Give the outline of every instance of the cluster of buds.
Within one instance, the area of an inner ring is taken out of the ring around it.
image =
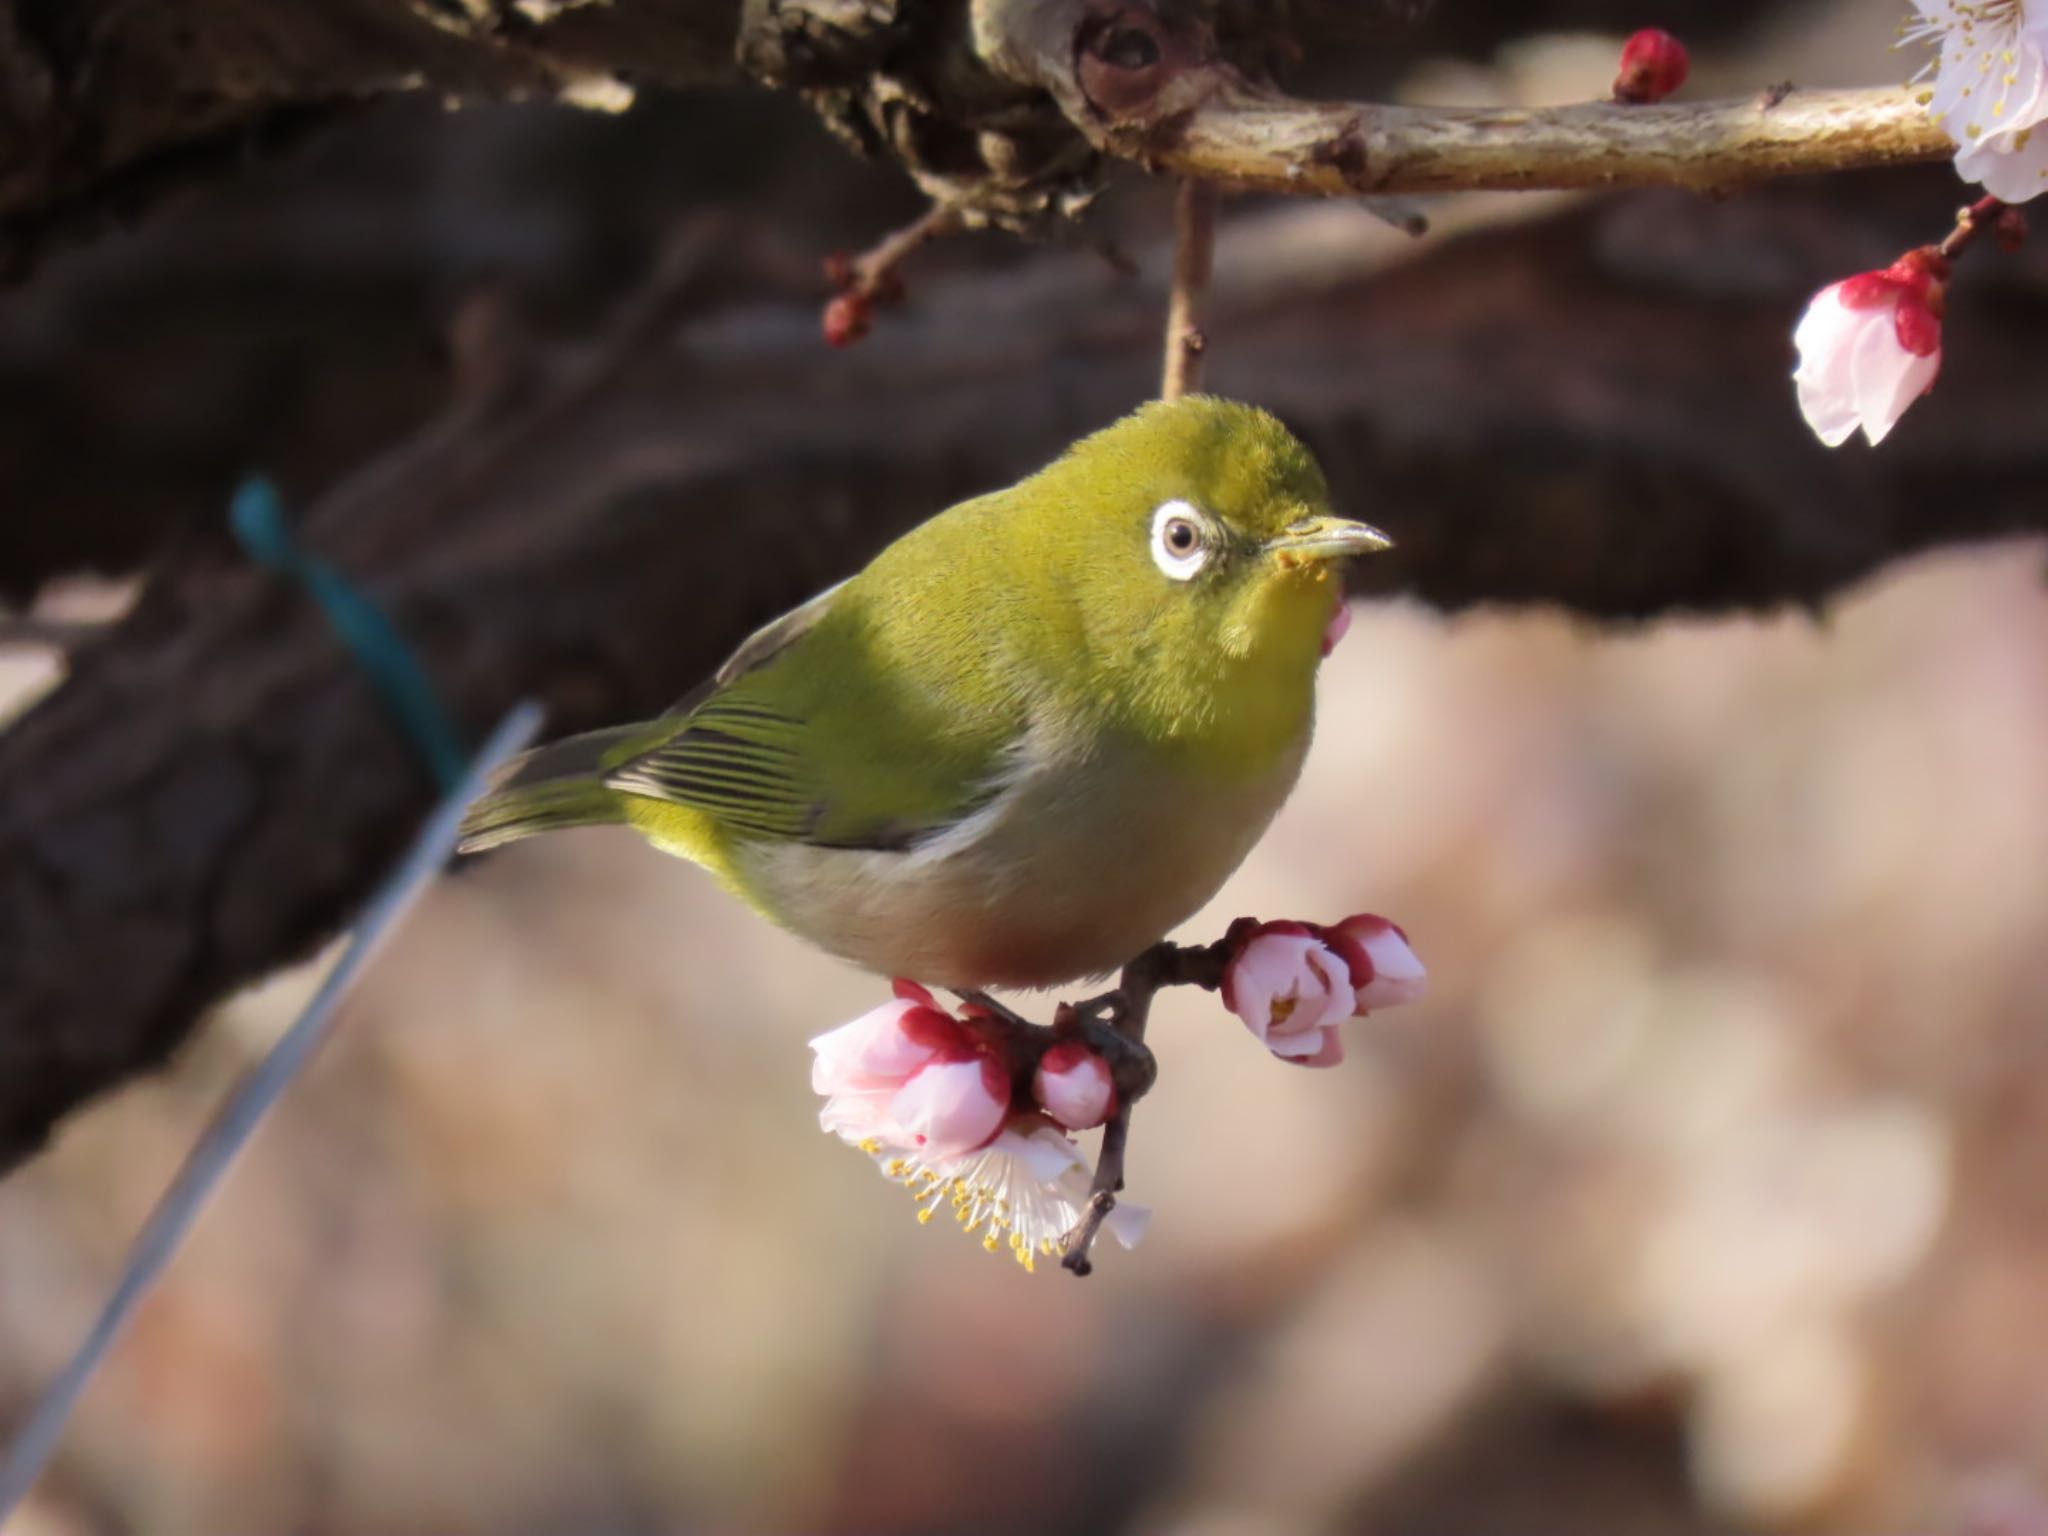
[[[1419,1000],[1426,988],[1426,972],[1400,927],[1377,915],[1359,914],[1333,926],[1288,920],[1260,923],[1240,919],[1225,939],[1231,950],[1220,991],[1227,1006],[1277,1058],[1302,1066],[1329,1067],[1343,1060],[1342,1022],[1374,1011]]]
[[[1027,1086],[1032,1102],[1021,1105],[998,1033],[971,1027],[989,1016],[971,1006],[958,1017],[941,1006],[927,988],[898,979],[892,1001],[813,1040],[813,1089],[828,1099],[822,1124],[854,1143],[873,1137],[936,1157],[955,1156],[991,1143],[1016,1110],[1044,1115],[1066,1130],[1085,1130],[1104,1124],[1115,1108],[1115,1093],[1108,1062],[1076,1040],[1058,1041],[1039,1055]]]
[[[1020,1084],[999,1021],[971,1006],[956,1016],[918,984],[898,980],[895,999],[813,1040],[812,1088],[825,1098],[820,1125],[873,1156],[884,1172],[918,1196],[922,1221],[949,1207],[958,1223],[994,1252],[1006,1248],[1028,1269],[1053,1252],[1080,1218],[1089,1197],[1089,1165],[1067,1132],[1100,1126],[1115,1112],[1116,1096],[1109,1064],[1079,1040],[1058,1040],[1040,1052]],[[1105,1225],[1128,1248],[1141,1236],[1148,1214],[1142,1207],[1120,1203]]]
[[[1051,1030],[971,1001],[951,1012],[915,982],[897,980],[893,1000],[813,1040],[813,1089],[824,1098],[821,1127],[870,1154],[885,1174],[913,1191],[926,1222],[946,1208],[991,1251],[1009,1250],[1027,1269],[1063,1249],[1094,1201],[1091,1168],[1070,1133],[1103,1126],[1119,1115],[1119,1081],[1136,1097],[1150,1077],[1120,1078],[1071,1008]],[[1276,1058],[1304,1065],[1330,1067],[1342,1059],[1341,1022],[1421,997],[1427,975],[1400,928],[1380,917],[1362,913],[1334,925],[1240,919],[1219,944],[1200,951],[1162,946],[1182,962],[1174,981],[1214,988]],[[1129,1248],[1142,1236],[1150,1212],[1119,1199],[1088,1217]],[[1084,1236],[1069,1265],[1086,1273]],[[1114,1188],[1121,1162],[1103,1168]]]

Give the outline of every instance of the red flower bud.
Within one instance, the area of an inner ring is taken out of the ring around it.
[[[1633,34],[1624,45],[1618,73],[1613,86],[1613,97],[1618,103],[1647,104],[1660,101],[1682,88],[1689,73],[1689,55],[1684,45],[1673,34],[1649,27]]]
[[[866,335],[872,325],[872,309],[869,299],[857,292],[845,292],[832,299],[825,307],[822,318],[822,334],[827,344],[837,349],[853,345]]]

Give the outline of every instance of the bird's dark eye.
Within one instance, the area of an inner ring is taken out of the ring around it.
[[[1189,581],[1202,569],[1209,557],[1209,526],[1201,513],[1186,501],[1171,500],[1154,509],[1151,530],[1151,552],[1155,564],[1162,573],[1176,581]]]

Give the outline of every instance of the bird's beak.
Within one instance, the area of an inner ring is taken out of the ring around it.
[[[1297,521],[1268,543],[1267,548],[1287,564],[1311,561],[1326,561],[1383,551],[1393,547],[1393,540],[1382,531],[1364,523],[1326,515],[1313,515]]]

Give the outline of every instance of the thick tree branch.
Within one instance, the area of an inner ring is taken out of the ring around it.
[[[1786,175],[1892,166],[1944,158],[1954,147],[1905,88],[1769,93],[1755,98],[1653,106],[1602,103],[1542,109],[1421,107],[1296,100],[1252,78],[1220,53],[1215,35],[1199,20],[1145,0],[982,0],[974,7],[978,47],[997,72],[1048,91],[1097,149],[1159,171],[1258,191],[1327,196],[1455,191],[1664,186],[1719,190]]]
[[[1217,94],[1192,115],[1177,138],[1149,153],[1158,168],[1254,190],[1326,195],[1667,186],[1715,192],[1781,176],[1900,165],[1947,158],[1954,147],[1904,88],[1791,92],[1773,105],[1760,98],[1649,106],[1593,104],[1544,109],[1465,109],[1298,102],[1240,86]]]
[[[1242,188],[1329,196],[1475,189],[1665,185],[1716,190],[1778,176],[1942,158],[1950,145],[1904,89],[1791,93],[1787,97],[1642,108],[1606,104],[1536,110],[1435,108],[1294,100],[1265,83],[1259,66],[1279,38],[1214,33],[1198,7],[1168,7],[1163,0],[975,0],[966,29],[952,7],[834,1],[488,0],[457,6],[422,0],[322,0],[254,7],[217,0],[82,0],[67,6],[0,0],[0,256],[31,257],[48,234],[121,213],[181,182],[224,174],[252,144],[301,133],[368,99],[415,90],[457,103],[540,98],[617,111],[643,86],[694,87],[741,76],[804,94],[837,133],[865,152],[897,158],[933,198],[971,222],[1037,228],[1084,207],[1112,160]]]

